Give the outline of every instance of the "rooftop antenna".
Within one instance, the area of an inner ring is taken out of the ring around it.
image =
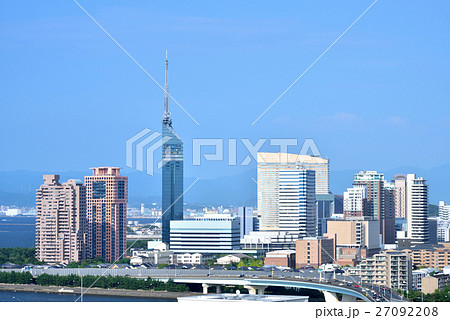
[[[163,123],[167,125],[171,126],[172,123],[169,110],[169,95],[168,76],[168,51],[166,50],[165,70],[165,85],[164,89],[165,93],[164,106],[164,110]]]

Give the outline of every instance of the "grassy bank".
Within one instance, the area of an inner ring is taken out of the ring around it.
[[[186,292],[190,292],[188,285],[175,283],[170,278],[168,282],[164,282],[150,278],[140,279],[130,277],[114,276],[83,276],[83,286],[96,288],[107,289],[143,290],[150,291]],[[34,279],[30,272],[0,272],[0,283],[11,284],[35,284],[41,286],[77,287],[81,287],[81,277],[77,275],[69,275],[65,276],[44,274],[40,275]]]

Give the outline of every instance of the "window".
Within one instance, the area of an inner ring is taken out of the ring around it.
[[[105,181],[93,181],[92,188],[92,195],[93,199],[104,199],[106,194],[106,188]]]
[[[118,198],[120,199],[124,199],[125,197],[125,182],[123,181],[118,181],[118,186],[117,184],[118,190]]]

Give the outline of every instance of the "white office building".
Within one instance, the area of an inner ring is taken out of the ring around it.
[[[229,218],[220,219],[216,217],[212,219],[182,220],[170,222],[170,249],[176,253],[228,253],[240,249],[240,225],[238,219],[227,219]],[[214,216],[220,216],[223,214],[218,214]]]
[[[450,217],[450,204],[447,204],[443,201],[439,201],[439,217],[440,219],[448,221]]]
[[[407,238],[412,240],[412,243],[421,244],[429,242],[428,210],[428,186],[422,177],[418,177],[414,174],[407,174],[406,190],[407,222]]]
[[[176,262],[179,264],[189,264],[196,265],[201,264],[204,262],[203,255],[199,253],[192,253],[194,254],[188,253],[185,253],[181,254],[177,254],[176,257]]]
[[[279,202],[279,231],[286,232],[293,234],[298,238],[309,237],[313,237],[317,236],[317,222],[316,211],[315,188],[315,172],[312,170],[301,170],[284,170],[279,172],[279,192],[278,196]]]
[[[362,184],[355,184],[352,188],[348,188],[346,192],[344,192],[343,198],[343,209],[345,217],[360,217],[365,215],[365,209],[367,196],[366,185]]]
[[[277,231],[256,231],[249,234],[250,235],[245,235],[243,239],[241,239],[241,246],[243,250],[247,250],[270,251],[286,249],[295,249],[296,243],[294,242],[298,239],[296,235],[285,232]]]
[[[167,250],[167,245],[159,241],[153,241],[151,249],[141,250],[132,250],[132,256],[130,260],[130,264],[132,265],[153,264],[151,265],[164,264],[170,264],[174,263],[174,255],[173,251]]]
[[[279,230],[279,172],[291,170],[315,170],[315,194],[329,194],[329,160],[311,156],[285,153],[264,153],[260,152],[258,156],[257,183],[258,211],[261,217],[260,222],[260,231],[275,231]]]
[[[448,220],[443,220],[440,218],[438,218],[437,221],[437,242],[450,242],[450,221]]]

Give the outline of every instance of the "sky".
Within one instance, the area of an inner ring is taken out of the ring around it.
[[[76,171],[104,165],[126,167],[125,142],[144,128],[160,132],[163,111],[164,91],[137,65],[136,61],[158,82],[163,86],[165,51],[169,53],[169,76],[170,94],[197,121],[199,126],[174,102],[170,102],[174,128],[185,143],[185,176],[210,178],[241,173],[250,167],[228,165],[227,161],[203,161],[201,166],[192,166],[192,139],[221,138],[226,147],[230,138],[238,139],[238,163],[248,154],[239,139],[249,139],[254,143],[261,138],[294,138],[300,140],[300,146],[289,148],[289,152],[298,153],[305,138],[313,138],[323,157],[330,158],[331,170],[381,170],[405,166],[428,169],[450,164],[449,58],[450,40],[450,1],[379,0],[268,112],[252,125],[265,109],[297,79],[373,2],[364,0],[300,1],[226,1],[77,1],[133,57],[134,61],[73,1],[21,1],[3,0],[0,4],[0,137],[0,170]],[[266,143],[260,151],[278,151]]]

